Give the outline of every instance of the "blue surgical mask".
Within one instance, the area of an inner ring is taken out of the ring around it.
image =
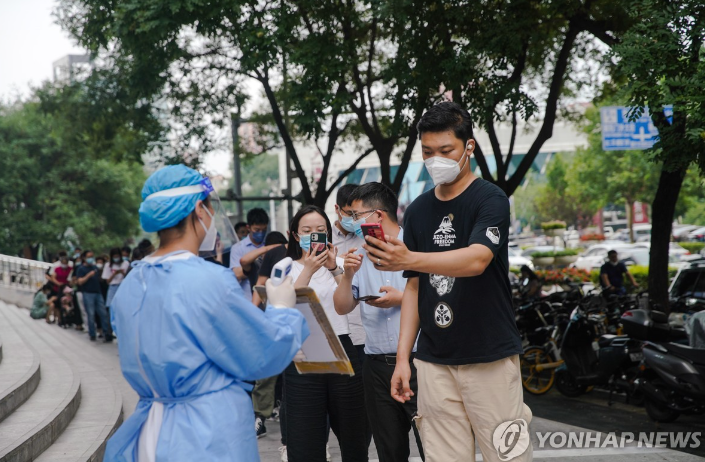
[[[94,257],[88,257],[90,258],[86,258],[86,264],[89,265],[94,265],[96,260],[95,259]]]
[[[260,244],[264,242],[266,235],[266,231],[262,231],[258,232],[253,232],[252,234],[252,238],[251,240],[256,243]]]
[[[361,224],[364,223],[364,220],[360,220],[356,221],[353,221],[353,226],[355,234],[359,237],[359,238],[364,239],[363,230],[362,232]]]
[[[125,256],[123,256],[122,259],[123,261],[128,262],[129,262],[129,257]]]
[[[117,263],[120,263],[122,261],[121,258],[117,257],[115,257],[112,259],[113,263],[119,264]]]
[[[355,223],[352,217],[343,216],[339,222],[342,228],[349,233],[356,232],[355,225]]]
[[[303,251],[307,253],[310,252],[311,242],[311,238],[310,234],[308,235],[301,235],[299,236],[300,240],[299,243],[302,250]]]

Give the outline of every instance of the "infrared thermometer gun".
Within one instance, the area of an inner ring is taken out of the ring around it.
[[[274,286],[279,286],[284,281],[291,271],[292,267],[293,261],[291,257],[286,257],[274,266],[271,273],[270,278]]]

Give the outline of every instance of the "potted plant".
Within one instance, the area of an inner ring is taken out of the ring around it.
[[[553,264],[555,259],[553,255],[554,252],[537,252],[532,255],[532,260],[534,265],[542,267],[548,266]]]
[[[566,266],[570,264],[575,262],[578,258],[578,249],[565,249],[560,251],[554,252],[555,264],[561,266]]]
[[[541,227],[545,234],[552,237],[561,236],[565,235],[566,226],[566,222],[560,221],[555,220],[553,221],[545,222],[541,223]]]

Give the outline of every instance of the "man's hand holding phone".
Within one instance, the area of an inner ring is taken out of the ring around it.
[[[380,293],[385,293],[385,295],[381,297],[365,302],[368,304],[375,307],[384,309],[399,306],[401,306],[403,292],[393,287],[389,286],[381,286],[380,289]]]

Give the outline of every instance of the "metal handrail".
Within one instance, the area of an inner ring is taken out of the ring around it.
[[[52,266],[49,263],[9,256],[0,254],[0,285],[10,287],[35,291],[40,289],[46,282],[45,272]]]

